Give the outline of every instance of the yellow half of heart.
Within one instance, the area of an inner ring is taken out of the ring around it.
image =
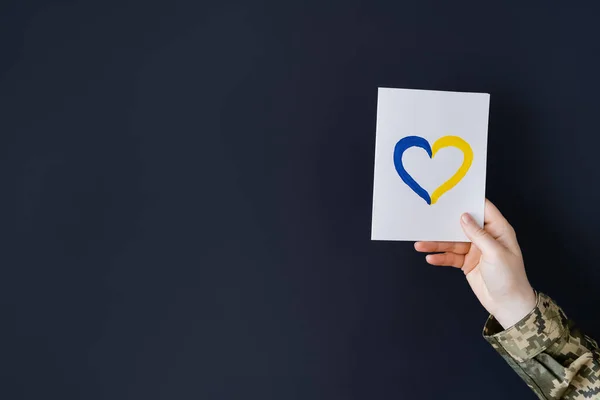
[[[431,205],[435,204],[440,197],[459,183],[464,177],[468,171],[473,161],[473,152],[469,144],[461,138],[457,136],[444,136],[435,141],[432,147],[432,159],[440,149],[447,147],[455,147],[463,152],[463,163],[452,177],[445,182],[434,191],[431,196]]]

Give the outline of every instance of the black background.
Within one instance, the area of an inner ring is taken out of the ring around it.
[[[487,193],[516,227],[533,287],[552,295],[589,335],[598,337],[598,228],[599,224],[598,101],[600,61],[598,7],[519,2],[373,1],[316,2],[182,1],[21,1],[0,4],[0,115],[2,271],[0,278],[2,399],[478,399],[535,398],[480,335],[486,315],[458,270],[428,267],[409,243],[369,241],[377,86],[487,92],[491,94]]]

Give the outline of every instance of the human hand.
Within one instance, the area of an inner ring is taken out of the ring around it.
[[[471,288],[480,302],[487,311],[494,316],[505,329],[515,324],[536,307],[536,295],[527,278],[520,248],[513,228],[492,203],[486,198],[484,224],[484,229],[480,228],[469,214],[462,214],[460,222],[463,230],[472,243],[456,242],[415,242],[415,249],[420,252],[437,253],[426,255],[426,261],[430,264],[438,266],[450,266],[462,269]]]

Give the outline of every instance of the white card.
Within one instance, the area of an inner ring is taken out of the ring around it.
[[[487,134],[490,94],[383,88],[378,88],[378,96],[372,223],[372,240],[383,240],[468,241],[460,226],[460,214],[469,212],[479,224],[483,224],[485,197]]]

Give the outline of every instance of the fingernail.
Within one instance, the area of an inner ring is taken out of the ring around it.
[[[462,213],[461,219],[464,224],[469,224],[473,223],[473,219],[472,218],[468,213],[464,213],[463,215]]]

